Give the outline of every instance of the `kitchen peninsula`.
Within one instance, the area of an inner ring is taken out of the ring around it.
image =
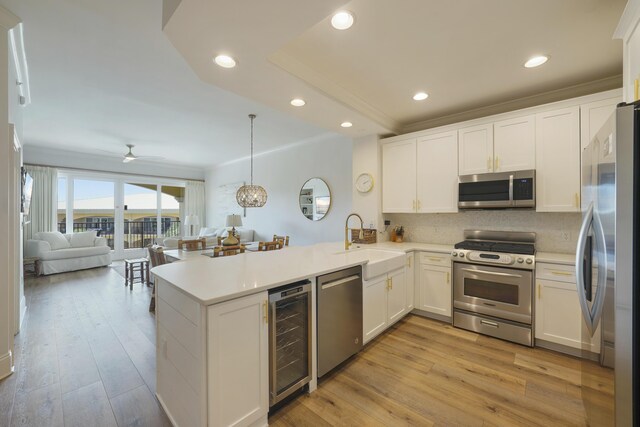
[[[266,425],[269,407],[269,359],[268,290],[305,279],[312,282],[311,334],[312,376],[309,388],[313,392],[317,379],[315,305],[315,281],[319,275],[363,265],[364,287],[371,285],[372,300],[367,302],[367,289],[364,289],[364,344],[413,309],[413,256],[405,253],[416,251],[438,254],[448,263],[451,246],[416,243],[381,243],[345,251],[341,243],[324,243],[311,246],[291,247],[285,250],[246,254],[215,259],[207,257],[160,266],[153,269],[153,274],[159,279],[157,283],[157,396],[175,426]],[[387,272],[397,280],[393,287],[376,286],[387,278]],[[378,311],[370,311],[382,300],[385,307]]]

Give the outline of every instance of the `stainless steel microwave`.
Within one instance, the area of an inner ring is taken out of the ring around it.
[[[487,209],[510,208],[535,208],[535,170],[524,170],[520,171],[465,175],[459,177],[459,184],[458,205],[459,209]]]

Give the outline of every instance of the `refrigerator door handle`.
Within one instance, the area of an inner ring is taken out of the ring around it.
[[[576,283],[578,295],[578,298],[584,320],[591,335],[594,333],[593,323],[590,310],[586,299],[584,269],[584,253],[587,241],[587,235],[593,221],[593,213],[594,209],[593,202],[591,202],[586,210],[580,230],[577,243],[575,269],[576,269]]]
[[[590,313],[592,328],[592,334],[594,333],[598,326],[602,314],[606,292],[607,280],[607,273],[608,269],[606,251],[606,241],[603,226],[598,212],[594,210],[593,215],[593,222],[594,238],[596,242],[596,253],[600,255],[598,258],[598,270],[595,300],[592,305]]]

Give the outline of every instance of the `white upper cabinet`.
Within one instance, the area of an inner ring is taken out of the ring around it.
[[[540,212],[580,212],[580,114],[578,106],[536,114],[536,210]]]
[[[581,126],[581,148],[584,149],[610,116],[614,113],[617,104],[622,101],[620,97],[585,104],[580,106]]]
[[[384,213],[409,213],[416,212],[416,138],[398,141],[382,145],[382,205]]]
[[[457,131],[452,131],[420,138],[417,143],[417,212],[429,213],[458,212],[458,152]]]
[[[493,172],[502,172],[535,169],[535,114],[523,117],[496,122],[494,124],[494,147]]]
[[[459,174],[462,175],[487,173],[493,171],[493,124],[482,125],[465,128],[458,131],[459,157]]]

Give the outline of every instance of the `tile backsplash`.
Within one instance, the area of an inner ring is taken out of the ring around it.
[[[400,225],[405,226],[405,241],[424,242],[439,244],[453,244],[463,240],[463,230],[467,229],[490,230],[520,231],[536,232],[536,247],[537,251],[564,253],[574,253],[581,221],[581,213],[540,213],[533,211],[502,210],[486,211],[466,211],[449,214],[386,214],[385,219],[391,220],[391,226]]]

